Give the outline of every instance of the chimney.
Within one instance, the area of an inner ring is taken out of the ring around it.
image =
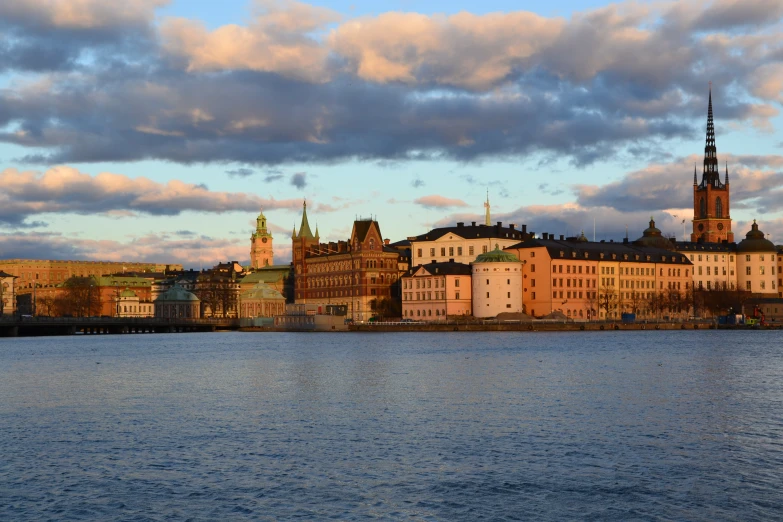
[[[605,240],[601,239],[603,240],[600,240],[600,243],[605,243]]]
[[[523,224],[521,229],[523,234],[527,232],[527,225],[525,224]]]
[[[509,226],[509,227],[511,230],[515,230],[516,225],[512,223]]]
[[[610,239],[610,243],[613,243],[613,239]]]
[[[458,222],[457,225],[458,228],[460,228],[464,227],[464,222]]]
[[[454,263],[455,261],[455,259],[454,258],[450,258],[449,261],[450,263]]]
[[[471,226],[475,227],[476,226],[476,222],[474,220],[472,223],[471,221]]]
[[[388,238],[384,240],[384,244],[387,245],[391,244],[390,243],[390,238],[389,240]]]
[[[498,228],[502,228],[502,223],[503,222],[499,221],[496,223]]]
[[[561,234],[559,237],[561,242],[562,241],[566,238],[563,237],[565,236]]]
[[[627,238],[623,238],[623,244],[628,244],[629,242],[629,238],[625,237]]]

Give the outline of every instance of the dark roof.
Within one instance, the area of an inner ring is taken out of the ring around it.
[[[355,236],[361,243],[365,240],[368,233],[374,223],[376,223],[379,234],[380,236],[380,228],[374,220],[356,220],[354,223],[355,232]]]
[[[0,277],[5,278],[17,278],[17,276],[14,276],[10,274],[3,272],[5,271],[0,271]]]
[[[667,250],[674,250],[673,242],[663,236],[661,231],[655,226],[655,221],[651,218],[648,228],[643,231],[643,236],[635,241],[634,244],[641,246],[661,248]]]
[[[421,268],[423,268],[433,275],[471,275],[471,269],[470,265],[466,264],[449,261],[450,262],[434,262],[413,267],[406,272],[402,277],[410,277]]]
[[[422,235],[409,237],[408,241],[432,241],[440,238],[447,234],[454,234],[466,239],[481,238],[501,238],[518,239],[522,240],[526,234],[521,230],[515,228],[503,227],[501,221],[496,224],[491,226],[483,225],[465,225],[460,223],[452,227],[435,228]]]
[[[645,246],[622,242],[588,242],[578,241],[576,237],[564,240],[544,239],[529,239],[505,248],[504,250],[526,248],[545,247],[553,260],[560,259],[564,260],[573,259],[580,259],[614,261],[659,262],[691,264],[687,257],[683,254],[659,248]]]
[[[402,240],[392,243],[391,242],[388,246],[399,249],[401,248],[405,248],[410,249],[411,246],[411,242],[409,240],[405,239],[406,240]]]
[[[737,250],[737,243],[721,242],[694,242],[676,241],[674,244],[677,251],[692,252],[696,252],[700,253],[705,252],[724,252],[735,253]]]
[[[750,231],[746,234],[746,238],[739,243],[737,247],[737,252],[777,252],[777,249],[773,243],[765,238],[765,234],[759,230],[758,224],[754,221]]]

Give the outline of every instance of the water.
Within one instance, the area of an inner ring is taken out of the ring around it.
[[[783,345],[780,332],[700,331],[662,332],[323,334],[183,334],[0,339],[0,520],[363,520],[783,520]]]

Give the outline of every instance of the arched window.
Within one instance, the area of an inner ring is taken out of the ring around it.
[[[720,199],[719,196],[716,200],[716,217],[721,218],[723,217],[723,213],[721,197]]]
[[[704,198],[702,197],[700,200],[700,216],[701,218],[705,218],[707,213],[706,208],[706,203]]]

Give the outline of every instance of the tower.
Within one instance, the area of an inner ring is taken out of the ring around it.
[[[491,226],[490,204],[489,200],[488,191],[487,189],[487,199],[485,203],[484,202],[485,212],[485,225],[487,226]]]
[[[251,262],[251,268],[256,269],[273,265],[273,239],[272,234],[268,232],[266,218],[262,211],[257,218],[257,226],[256,230],[251,237],[251,252],[250,256]]]
[[[307,251],[311,246],[319,244],[318,232],[314,235],[311,230],[308,219],[306,209],[306,200],[303,204],[303,213],[298,234],[295,227],[292,236],[292,259],[296,276],[296,280],[297,290],[301,280],[305,282],[305,277],[299,277],[303,276],[304,264],[304,258]]]
[[[731,228],[730,207],[730,188],[728,170],[726,165],[725,181],[721,183],[716,149],[712,102],[710,85],[706,139],[702,179],[700,184],[698,182],[695,169],[693,186],[694,206],[693,231],[691,235],[691,241],[719,242],[726,240],[733,243],[734,237]]]

